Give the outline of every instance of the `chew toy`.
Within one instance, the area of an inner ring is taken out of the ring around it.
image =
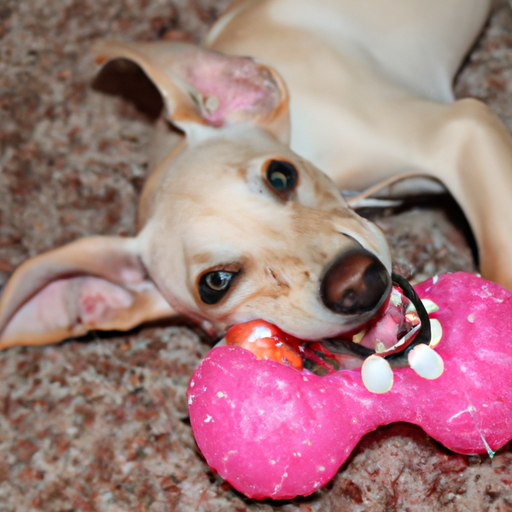
[[[468,273],[445,274],[416,286],[416,292],[427,306],[435,335],[435,348],[420,344],[409,350],[408,365],[396,368],[391,365],[392,383],[385,391],[371,392],[362,380],[365,368],[335,369],[328,357],[318,357],[328,365],[326,375],[316,375],[302,361],[311,361],[301,350],[301,343],[266,323],[256,324],[244,334],[238,331],[241,346],[221,346],[214,348],[196,370],[189,385],[188,398],[191,423],[197,442],[209,465],[236,488],[250,497],[282,499],[311,494],[334,476],[363,435],[382,425],[402,421],[416,424],[448,448],[461,454],[492,453],[512,439],[512,294],[499,286]],[[434,368],[442,361],[442,371],[435,377],[429,368],[425,379],[420,368],[413,369],[416,350],[420,365],[431,363],[420,353],[426,351],[435,358]],[[255,353],[242,347],[250,343],[271,344],[270,353],[261,348]],[[374,354],[368,358],[384,360],[382,356]],[[261,330],[254,335],[254,327]]]

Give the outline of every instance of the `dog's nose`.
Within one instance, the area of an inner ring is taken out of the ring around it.
[[[321,285],[321,298],[326,307],[337,314],[355,315],[377,310],[384,302],[389,294],[391,286],[391,276],[377,257],[363,248],[356,248],[348,251],[337,259],[323,277]]]

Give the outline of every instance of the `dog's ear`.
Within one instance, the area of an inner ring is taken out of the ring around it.
[[[0,298],[0,349],[16,345],[34,345],[48,343],[82,335],[91,330],[128,330],[143,322],[170,317],[176,314],[146,275],[138,255],[136,239],[114,237],[92,237],[82,239],[24,262],[15,272],[5,287]]]
[[[289,141],[289,117],[287,89],[280,75],[272,68],[250,58],[229,56],[190,44],[174,42],[127,43],[112,41],[105,41],[95,45],[94,50],[98,63],[102,64],[119,59],[127,59],[136,63],[152,81],[162,95],[168,119],[186,133],[194,129],[197,125],[222,126],[227,124],[244,123],[256,124],[264,128],[286,145]]]

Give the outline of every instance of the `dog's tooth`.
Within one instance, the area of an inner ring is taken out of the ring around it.
[[[393,287],[391,294],[390,299],[394,306],[397,307],[401,306],[402,304],[402,294],[394,288]]]
[[[219,107],[220,102],[217,96],[212,95],[212,96],[207,97],[204,102],[204,107],[206,111],[210,114],[213,114]]]
[[[413,348],[408,355],[408,361],[411,368],[421,377],[430,380],[434,380],[441,376],[444,370],[444,362],[440,355],[430,347],[424,344],[420,344]]]
[[[352,342],[359,344],[366,333],[367,331],[367,329],[366,328],[355,334],[354,334],[352,338]]]
[[[363,383],[368,391],[377,394],[382,394],[387,392],[392,389],[394,379],[392,369],[388,361],[382,357],[376,355],[372,355],[364,360],[361,370],[361,374]]]
[[[382,353],[387,351],[386,347],[382,341],[378,340],[377,341],[375,345],[375,352],[378,353]]]

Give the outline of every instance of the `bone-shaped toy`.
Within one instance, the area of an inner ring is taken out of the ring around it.
[[[236,346],[222,346],[214,348],[196,370],[190,382],[188,396],[191,423],[197,442],[209,465],[237,489],[250,497],[282,499],[311,494],[332,478],[364,435],[382,425],[404,421],[419,425],[431,436],[453,451],[464,454],[492,453],[512,439],[512,294],[499,286],[471,274],[458,273],[442,275],[414,287],[422,300],[429,299],[440,308],[429,316],[440,321],[443,335],[435,351],[444,361],[444,371],[440,377],[431,380],[423,378],[409,367],[393,369],[394,383],[388,392],[380,394],[371,393],[363,383],[360,369],[339,371],[322,376],[271,360],[262,360],[246,349]]]

